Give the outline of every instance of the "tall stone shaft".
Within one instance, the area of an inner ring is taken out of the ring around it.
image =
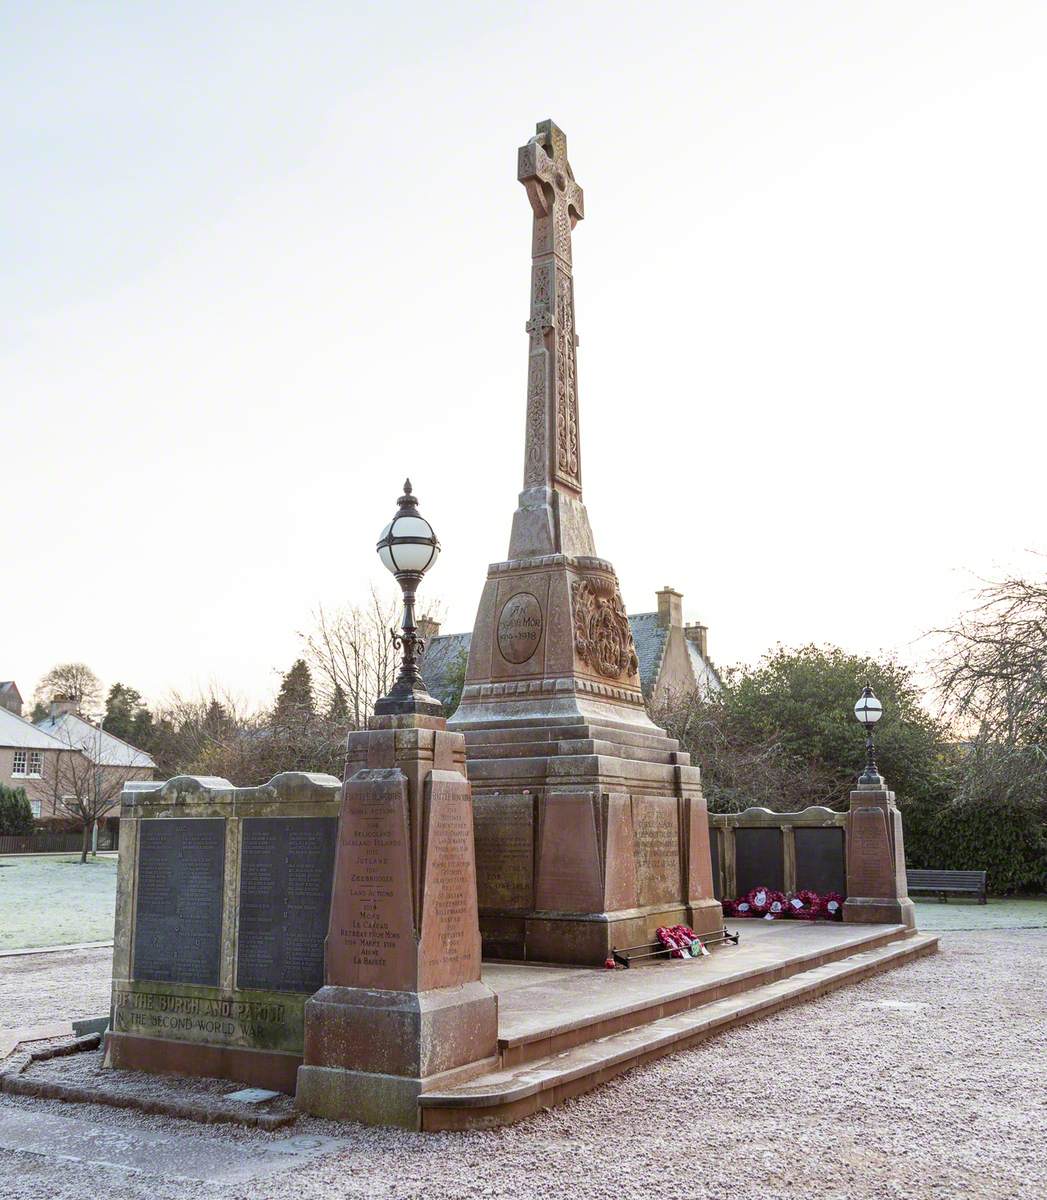
[[[524,477],[520,503],[514,520],[509,552],[510,559],[551,554],[593,555],[595,550],[586,512],[581,502],[581,487],[575,313],[572,271],[571,237],[574,226],[584,215],[583,191],[576,183],[567,156],[565,135],[551,120],[539,123],[536,134],[518,153],[518,178],[525,186],[533,211],[530,316],[526,325],[529,341]]]
[[[533,217],[524,487],[514,516],[507,560],[491,564],[474,627],[462,703],[447,727],[465,733],[469,776],[473,789],[480,924],[485,953],[503,957],[601,964],[611,947],[650,941],[657,925],[687,922],[700,932],[719,927],[723,915],[713,896],[707,818],[698,770],[646,713],[631,630],[612,565],[597,555],[581,491],[575,316],[571,259],[571,232],[584,213],[582,193],[568,161],[564,133],[548,120],[518,154],[518,177],[528,191]],[[631,484],[633,471],[627,463],[622,482]]]

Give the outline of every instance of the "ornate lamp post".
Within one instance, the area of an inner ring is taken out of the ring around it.
[[[441,715],[441,703],[429,694],[420,671],[419,659],[424,649],[423,639],[418,635],[415,614],[415,595],[420,582],[439,554],[440,545],[431,524],[421,515],[408,478],[398,502],[398,510],[392,521],[383,529],[377,548],[382,564],[395,576],[403,592],[404,606],[401,632],[393,635],[394,646],[404,652],[399,675],[388,695],[378,700],[375,706],[375,715],[418,714]]]
[[[883,786],[883,780],[879,773],[875,759],[873,728],[882,716],[882,706],[870,685],[866,685],[854,709],[856,719],[864,725],[866,732],[866,762],[864,771],[858,780],[859,786]]]

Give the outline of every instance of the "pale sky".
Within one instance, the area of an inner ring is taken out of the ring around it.
[[[686,617],[706,621],[716,662],[752,661],[775,643],[827,642],[919,660],[918,636],[967,605],[972,575],[1007,569],[1044,544],[1047,9],[1040,0],[616,3],[56,3],[10,0],[0,8],[0,255],[0,390],[4,495],[0,678],[16,678],[26,697],[52,663],[75,658],[156,698],[218,683],[259,702],[269,698],[316,606],[356,601],[385,576],[373,549],[408,473],[445,549],[421,595],[444,602],[446,631],[471,628],[488,563],[503,558],[522,477],[531,209],[516,176],[516,151],[547,116],[563,127],[588,214],[574,235],[583,479],[598,551],[615,564],[629,611],[647,611],[664,583],[683,591]]]

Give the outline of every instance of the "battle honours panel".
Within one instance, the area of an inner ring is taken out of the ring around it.
[[[238,989],[313,993],[324,984],[324,941],[328,925],[338,821],[335,817],[269,818],[246,818],[242,823],[237,970],[236,979]]]
[[[138,857],[137,905],[134,932],[134,979],[218,986],[220,969],[225,857],[225,820],[208,818],[143,820]]]

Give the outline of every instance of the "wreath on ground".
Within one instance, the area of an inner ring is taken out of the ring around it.
[[[788,905],[788,915],[794,919],[805,920],[816,920],[822,910],[822,898],[815,892],[808,889],[800,889],[789,898]]]
[[[726,898],[721,901],[724,917],[760,917],[771,920],[782,918],[805,920],[842,920],[844,897],[835,891],[821,895],[809,889],[801,889],[787,894],[765,886],[759,886],[737,899]]]
[[[690,927],[681,924],[670,927],[659,927],[656,931],[656,938],[662,946],[669,950],[671,958],[699,957],[706,952],[701,940]]]

